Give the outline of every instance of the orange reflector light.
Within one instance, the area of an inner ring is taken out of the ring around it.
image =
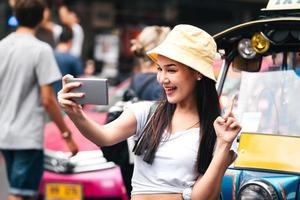
[[[252,36],[251,40],[251,44],[253,48],[256,52],[261,54],[266,52],[269,49],[270,43],[265,36],[260,33],[256,33]]]

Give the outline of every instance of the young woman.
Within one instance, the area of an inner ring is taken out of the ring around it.
[[[105,125],[100,125],[89,119],[84,113],[81,106],[70,100],[75,97],[83,97],[84,93],[74,93],[70,92],[73,88],[80,87],[80,83],[65,83],[70,76],[63,77],[63,87],[58,96],[60,104],[83,134],[92,141],[100,146],[111,145],[121,141],[133,135],[137,141],[134,151],[136,155],[132,184],[132,200],[171,200],[188,199],[207,200],[219,198],[221,181],[226,169],[230,165],[234,158],[231,148],[232,143],[241,128],[231,112],[232,106],[227,109],[227,113],[221,118],[217,93],[215,87],[215,80],[212,65],[216,50],[216,45],[212,37],[204,31],[191,25],[178,25],[169,33],[167,37],[159,46],[148,52],[149,57],[156,62],[158,71],[157,79],[164,89],[164,97],[156,104],[152,102],[140,102],[128,107],[115,121]],[[149,114],[154,110],[154,114]]]

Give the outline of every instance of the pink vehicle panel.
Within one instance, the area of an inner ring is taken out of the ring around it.
[[[45,188],[47,184],[55,183],[64,185],[67,184],[76,184],[81,186],[82,193],[83,199],[88,198],[119,198],[123,200],[127,200],[128,199],[126,191],[119,166],[115,165],[113,167],[109,167],[105,169],[97,170],[93,170],[85,172],[75,173],[67,173],[67,174],[50,171],[45,170],[42,181],[40,187],[40,193],[43,198],[45,194]],[[60,132],[53,122],[46,125],[45,132],[45,140],[44,145],[46,150],[61,152],[69,152],[67,147],[60,134]],[[83,136],[82,136],[78,130],[69,118],[65,116],[65,120],[73,135],[72,135],[79,148],[79,151],[96,151],[100,149],[99,147],[91,142]],[[106,118],[106,113],[86,112],[87,115],[98,123],[103,124]]]

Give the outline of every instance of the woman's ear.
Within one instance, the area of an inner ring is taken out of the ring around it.
[[[203,75],[202,74],[198,72],[197,75],[197,81],[200,81],[202,79]]]

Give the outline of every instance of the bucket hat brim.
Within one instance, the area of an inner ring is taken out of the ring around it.
[[[164,56],[168,58],[183,64],[199,72],[203,75],[207,77],[216,82],[216,80],[213,69],[213,63],[216,53],[216,44],[212,37],[207,33],[203,30],[194,26],[190,25],[186,25],[182,24],[174,27],[172,31],[168,34],[166,38],[163,42],[153,49],[147,52],[147,55],[155,62],[157,62],[158,55]]]
[[[188,54],[190,55],[186,56],[187,52],[186,50],[175,45],[173,45],[169,43],[164,43],[164,42],[155,48],[147,52],[147,55],[155,62],[157,62],[158,55],[164,56],[172,60],[176,61],[185,65],[199,72],[203,75],[215,81],[216,83],[216,79],[212,68],[213,63],[209,63],[203,59],[199,59],[199,57],[192,55],[194,54]]]

